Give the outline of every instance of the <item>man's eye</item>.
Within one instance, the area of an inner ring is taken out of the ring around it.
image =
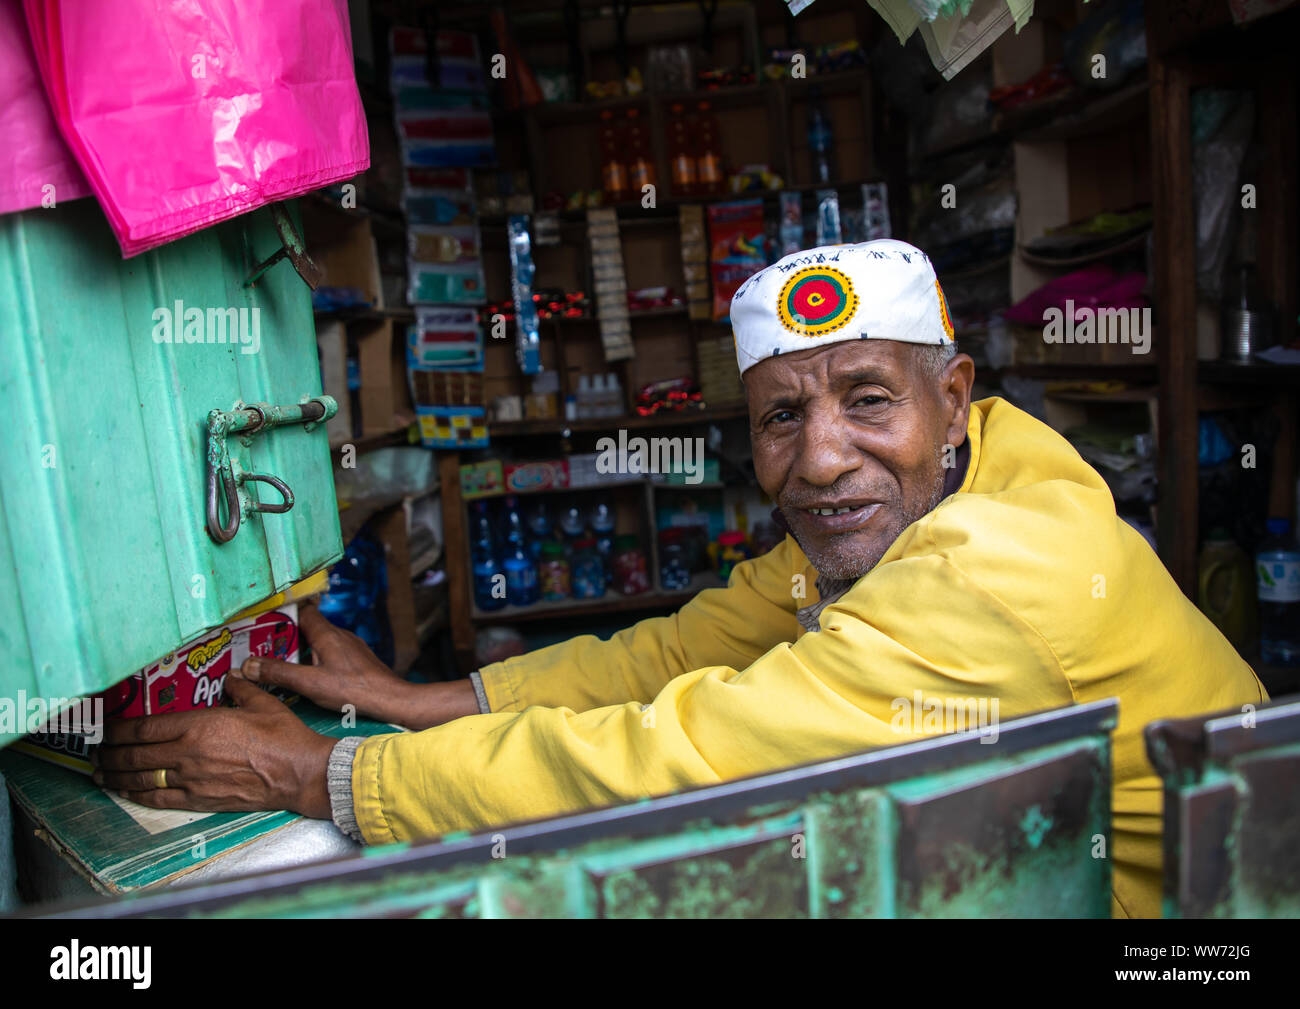
[[[766,423],[769,425],[776,423],[785,423],[793,420],[795,417],[794,411],[782,410],[770,415]]]
[[[868,395],[858,399],[855,405],[875,406],[887,402],[884,397],[872,395]]]

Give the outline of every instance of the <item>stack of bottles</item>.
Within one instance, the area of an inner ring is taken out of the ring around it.
[[[709,101],[701,99],[692,111],[683,102],[671,105],[666,131],[668,158],[671,174],[673,197],[722,195],[726,189],[721,146],[719,120]],[[656,166],[641,110],[634,107],[626,111],[621,122],[612,110],[603,111],[598,129],[602,186],[606,202],[613,203],[642,199],[646,185],[657,185]]]
[[[512,495],[494,507],[481,500],[474,503],[471,528],[471,554],[474,602],[479,611],[490,612],[509,606],[530,606],[540,601],[602,599],[610,589],[629,596],[651,588],[645,554],[635,536],[616,536],[616,514],[609,500],[598,498],[589,505],[577,498],[555,509],[554,498],[540,495],[525,507]]]

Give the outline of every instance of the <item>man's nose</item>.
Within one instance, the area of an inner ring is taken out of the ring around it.
[[[834,412],[821,410],[811,410],[806,413],[801,433],[801,441],[792,474],[810,485],[822,487],[830,486],[843,476],[862,466],[862,452],[853,445],[851,434],[845,421]]]

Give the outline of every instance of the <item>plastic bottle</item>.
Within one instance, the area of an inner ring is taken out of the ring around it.
[[[1260,546],[1255,556],[1260,614],[1260,658],[1264,664],[1286,667],[1300,667],[1300,550],[1292,534],[1290,519],[1269,517],[1266,525],[1268,537]]]
[[[510,495],[504,499],[504,540],[508,547],[519,547],[526,548],[527,542],[526,528],[519,510],[517,497]]]
[[[471,550],[474,602],[481,611],[501,610],[507,603],[506,595],[497,587],[505,584],[496,578],[505,574],[495,546],[495,537],[485,501],[476,501],[475,535]]]
[[[539,498],[527,521],[529,536],[529,551],[534,560],[539,559],[543,545],[553,539],[553,529],[549,511],[543,498]]]
[[[511,605],[526,606],[536,602],[538,598],[538,584],[537,571],[534,559],[530,554],[526,529],[518,508],[517,499],[509,495],[505,500],[505,544],[503,566],[506,582],[507,602]]]
[[[830,121],[822,106],[820,91],[814,87],[810,94],[807,125],[807,133],[813,170],[814,181],[821,183],[831,183],[834,177],[833,162],[833,134]]]
[[[608,202],[619,202],[627,199],[630,194],[627,171],[624,161],[624,142],[611,110],[604,110],[600,115],[599,138],[602,186]]]
[[[697,168],[691,135],[686,118],[684,105],[675,102],[670,109],[670,118],[668,128],[668,148],[671,170],[673,195],[677,197],[688,197],[697,195],[698,190],[697,177]]]
[[[1215,528],[1200,551],[1198,567],[1198,606],[1232,644],[1240,650],[1249,648],[1255,640],[1257,628],[1256,576],[1249,556],[1222,528]]]
[[[605,417],[618,417],[623,415],[624,409],[623,391],[617,373],[612,372],[607,374],[606,383],[607,399]]]
[[[571,588],[573,599],[590,599],[604,597],[607,584],[604,565],[596,548],[595,539],[585,538],[574,542],[571,563]]]
[[[596,547],[602,558],[608,576],[612,571],[612,560],[614,536],[616,525],[616,513],[606,498],[600,497],[593,506],[590,518],[590,525],[595,535]]]
[[[656,185],[656,173],[654,161],[640,119],[640,110],[634,107],[627,110],[627,129],[625,162],[627,173],[629,196],[638,200],[642,197],[644,185]]]
[[[591,417],[591,401],[592,397],[591,376],[583,373],[579,378],[579,383],[576,398],[576,415],[578,419],[586,419]]]
[[[580,507],[575,503],[568,506],[562,514],[559,525],[566,547],[571,548],[573,543],[585,536],[586,528],[585,517]]]
[[[696,182],[698,195],[717,195],[723,192],[724,186],[720,142],[720,129],[717,117],[708,101],[699,101],[697,108]]]

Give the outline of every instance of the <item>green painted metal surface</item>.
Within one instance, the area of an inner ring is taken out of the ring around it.
[[[243,403],[295,404],[322,393],[309,291],[289,261],[280,262],[248,287],[245,279],[281,245],[268,209],[256,211],[124,262],[94,200],[0,217],[0,401],[6,406],[0,468],[0,697],[74,697],[105,688],[235,614],[338,558],[342,552],[331,467],[324,426],[291,425],[231,441],[231,454],[242,471],[275,474],[292,489],[296,504],[285,514],[252,513],[229,543],[216,544],[205,530],[207,414]],[[279,500],[264,484],[247,485],[266,502]],[[0,744],[21,733],[0,731]]]
[[[1164,781],[1164,856],[1163,917],[1172,918],[1300,918],[1300,783],[1300,697],[1295,696],[1208,717],[1157,721],[1145,729],[1148,755]]]
[[[513,918],[708,918],[1110,917],[1111,863],[1095,853],[1110,848],[1111,737],[1117,708],[1112,700],[1003,723],[997,744],[984,746],[974,734],[931,739],[606,810],[431,842],[372,849],[366,855],[282,875],[270,874],[68,912],[111,916],[318,917],[345,916]]]

